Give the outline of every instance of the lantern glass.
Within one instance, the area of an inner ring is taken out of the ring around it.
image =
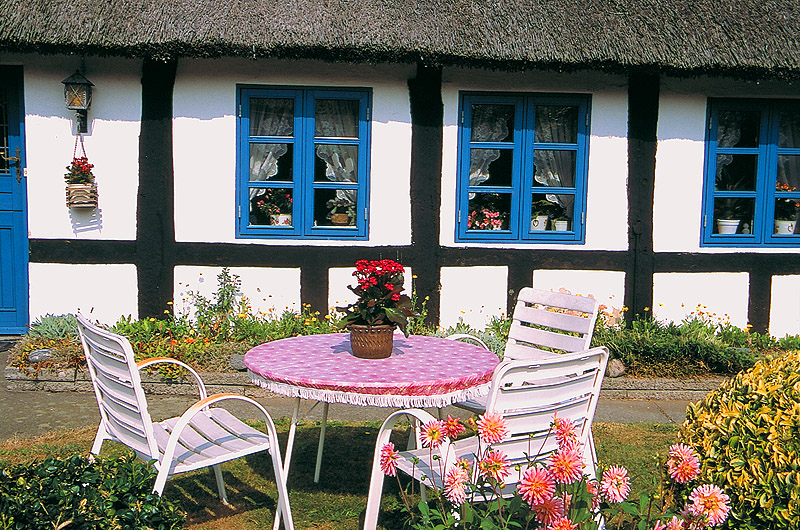
[[[65,104],[68,109],[75,110],[87,110],[91,104],[91,88],[93,85],[91,82],[78,72],[61,82],[65,85],[64,91],[65,99]]]

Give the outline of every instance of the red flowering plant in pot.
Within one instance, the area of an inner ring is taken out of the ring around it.
[[[345,307],[336,308],[345,314],[338,322],[338,327],[350,329],[353,352],[358,357],[379,358],[387,357],[391,354],[392,334],[396,326],[408,337],[408,318],[416,315],[412,308],[412,300],[403,293],[404,269],[400,263],[389,259],[382,260],[360,260],[355,263],[356,270],[353,274],[356,278],[357,285],[347,287],[359,297],[357,301]],[[362,350],[362,346],[370,347],[370,343],[379,343],[380,353],[368,353]]]
[[[70,165],[65,168],[69,171],[64,176],[67,186],[66,190],[67,206],[71,208],[92,208],[96,207],[98,203],[97,190],[94,176],[92,172],[94,165],[90,164],[86,156],[74,157]]]

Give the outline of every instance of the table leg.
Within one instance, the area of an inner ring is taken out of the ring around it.
[[[294,441],[296,433],[296,429],[299,415],[300,404],[301,398],[297,397],[295,401],[288,437],[283,464],[285,476],[288,478]],[[276,507],[276,512],[273,526],[273,530],[278,530],[281,519],[281,513],[279,507]]]
[[[328,402],[324,402],[322,415],[320,435],[319,439],[315,471],[314,479],[314,483],[319,483],[321,464],[323,452],[326,429],[329,404]]]

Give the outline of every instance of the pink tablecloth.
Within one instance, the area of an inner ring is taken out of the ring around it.
[[[260,345],[247,352],[244,361],[254,382],[274,392],[289,396],[329,402],[392,407],[440,407],[488,393],[493,370],[498,363],[496,355],[478,346],[441,338],[418,336],[405,337],[395,333],[393,355],[386,359],[358,359],[350,350],[349,333],[294,337]]]

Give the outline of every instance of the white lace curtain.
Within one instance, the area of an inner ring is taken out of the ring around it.
[[[575,143],[577,139],[577,120],[575,114],[575,107],[563,106],[537,106],[535,117],[535,141],[547,143]],[[572,150],[559,150],[537,149],[534,156],[535,170],[535,181],[545,186],[552,187],[575,187],[575,172],[576,152]],[[567,212],[571,214],[573,207],[574,195],[564,195],[546,194],[546,200],[558,204]]]
[[[292,136],[294,120],[294,101],[289,99],[277,99],[255,98],[250,101],[251,109],[250,136]],[[358,138],[358,103],[351,100],[321,100],[316,100],[315,129],[315,137]],[[326,179],[335,182],[357,182],[357,162],[358,146],[321,144],[316,146],[316,155],[326,163]],[[288,144],[281,143],[250,144],[250,181],[266,181],[278,174],[278,160],[288,152]],[[355,204],[357,190],[337,190],[337,198],[349,200]],[[253,187],[250,191],[250,200],[262,191]]]

